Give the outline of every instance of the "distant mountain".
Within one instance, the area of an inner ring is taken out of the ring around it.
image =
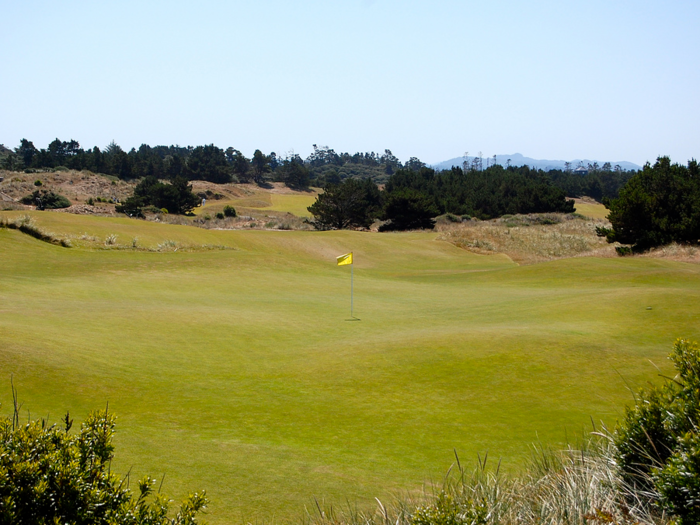
[[[547,171],[554,169],[565,169],[565,160],[540,160],[526,157],[518,153],[508,155],[496,155],[497,163],[506,167],[510,159],[510,165],[517,166],[527,165],[532,168],[540,169]],[[455,166],[462,167],[465,157],[457,157],[455,158],[431,165],[431,167],[437,170],[448,170]],[[619,165],[624,170],[639,170],[642,166],[626,161],[609,162],[613,167]],[[601,166],[608,161],[598,161],[586,159],[576,159],[569,161],[573,170],[582,162],[585,168],[589,164],[596,162]],[[487,165],[487,157],[483,157],[483,163],[484,169]],[[488,161],[493,163],[493,156],[490,156]],[[474,157],[471,156],[467,158],[470,163]]]

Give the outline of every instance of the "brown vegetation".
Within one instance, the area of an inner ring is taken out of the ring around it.
[[[435,228],[441,233],[438,238],[470,251],[483,254],[504,253],[520,264],[531,264],[543,261],[570,257],[587,256],[610,257],[616,256],[614,247],[596,235],[595,227],[607,225],[607,221],[600,219],[592,219],[575,214],[533,214],[508,216],[488,221],[470,220],[456,223],[445,220],[439,221]]]

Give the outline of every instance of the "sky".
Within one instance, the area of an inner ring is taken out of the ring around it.
[[[462,155],[520,153],[533,158],[571,160],[577,158],[644,163],[664,154],[681,163],[699,156],[700,134],[700,2],[679,0],[491,1],[447,0],[283,0],[229,1],[204,0],[4,1],[0,48],[0,143],[14,149],[24,137],[43,149],[55,138],[78,140],[83,148],[104,147],[113,140],[126,150],[141,145],[230,145],[250,157],[255,150],[308,156],[314,144],[345,152],[390,150],[403,161],[415,156],[430,164]]]

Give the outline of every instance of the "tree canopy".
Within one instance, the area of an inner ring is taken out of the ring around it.
[[[162,183],[154,176],[147,176],[134,189],[134,194],[117,207],[115,211],[134,216],[141,216],[143,207],[152,206],[161,209],[166,209],[168,213],[179,214],[185,214],[191,212],[202,200],[192,192],[192,189],[187,180],[181,177],[177,177],[170,183]]]
[[[379,213],[381,196],[375,183],[369,179],[362,181],[355,179],[348,179],[341,183],[328,185],[323,193],[318,196],[316,202],[307,208],[314,217],[314,226],[318,229],[326,230],[333,229],[360,228],[368,228]]]
[[[488,219],[507,214],[527,213],[560,212],[568,213],[574,211],[574,201],[566,199],[564,191],[554,186],[542,172],[531,170],[526,166],[504,168],[496,164],[484,170],[473,169],[465,170],[454,166],[451,171],[437,172],[425,166],[416,171],[404,169],[398,171],[386,182],[385,189],[388,196],[395,191],[406,188],[411,188],[431,198],[439,213],[448,213],[475,216],[481,219]]]
[[[608,241],[631,245],[634,251],[639,251],[673,242],[696,244],[700,241],[700,170],[695,160],[688,161],[687,167],[671,163],[670,157],[659,157],[653,166],[647,163],[641,171],[632,177],[620,191],[619,197],[607,203],[610,210],[608,217],[613,229],[599,229],[599,234],[605,235]]]

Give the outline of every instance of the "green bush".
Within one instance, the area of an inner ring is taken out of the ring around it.
[[[485,525],[488,521],[488,510],[485,504],[476,503],[471,500],[462,500],[458,503],[453,496],[443,491],[437,498],[433,504],[425,506],[419,507],[414,511],[411,521],[411,525]]]
[[[167,517],[169,502],[166,497],[153,491],[155,480],[147,476],[138,482],[138,494],[134,495],[110,469],[114,448],[112,441],[116,419],[105,410],[91,413],[76,434],[69,433],[73,422],[67,413],[61,425],[48,426],[45,420],[35,420],[20,426],[17,407],[13,416],[0,418],[0,523],[15,524],[41,524],[68,523],[78,525],[108,524],[121,525],[173,525],[196,524],[196,513],[205,509],[207,502],[206,493],[195,493],[186,499],[173,520]]]
[[[37,179],[36,181],[35,179],[34,185],[38,187],[42,186],[43,184],[41,180]]]
[[[700,523],[700,436],[697,431],[687,433],[679,439],[677,448],[669,458],[665,466],[655,470],[654,479],[661,496],[661,503],[671,514],[679,517],[679,523],[683,525]]]
[[[71,202],[66,197],[49,190],[35,190],[32,194],[25,196],[20,201],[22,204],[35,205],[38,210],[65,208],[71,206]]]
[[[678,339],[670,357],[676,367],[677,376],[658,387],[652,386],[639,392],[635,406],[626,410],[625,418],[615,433],[618,463],[623,479],[639,493],[648,493],[653,489],[660,494],[660,503],[664,510],[679,518],[679,525],[697,524],[700,520],[700,440],[698,433],[700,426],[700,348],[697,343]]]
[[[220,212],[217,212],[215,215],[217,219],[221,220],[224,219],[225,216],[224,213]]]
[[[134,194],[126,199],[114,209],[119,213],[125,213],[131,216],[142,217],[145,206],[154,206],[159,209],[165,209],[174,214],[187,214],[200,203],[201,199],[192,193],[192,189],[187,180],[181,177],[175,177],[170,184],[162,183],[154,176],[148,176],[141,180],[134,190]]]
[[[229,206],[231,205],[226,205],[223,210],[223,213],[225,217],[236,217],[237,213],[233,206]]]

